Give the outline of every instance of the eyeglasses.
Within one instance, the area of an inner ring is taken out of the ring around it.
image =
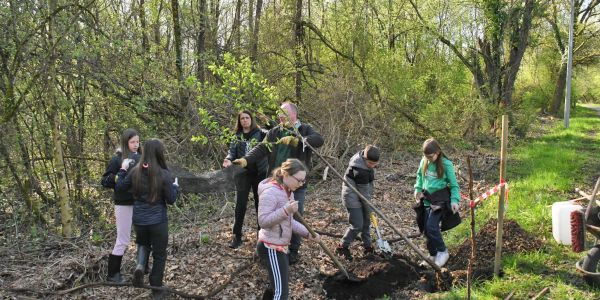
[[[289,176],[293,177],[299,184],[304,184],[306,183],[306,179],[303,179],[301,180],[296,177],[292,175]]]

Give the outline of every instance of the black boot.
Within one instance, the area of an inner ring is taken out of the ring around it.
[[[236,249],[240,247],[243,244],[241,235],[235,234],[233,239],[229,245],[230,248]]]
[[[152,293],[153,300],[161,300],[166,299],[166,295],[167,295],[166,291],[164,289],[158,290],[154,290],[153,288]]]
[[[107,269],[108,269],[107,281],[109,282],[120,283],[125,283],[126,280],[125,280],[120,272],[120,269],[122,260],[122,256],[118,256],[110,254],[109,256]]]
[[[262,300],[272,300],[274,297],[274,291],[272,289],[268,288],[266,288],[263,293]]]
[[[288,255],[288,257],[289,265],[293,265],[297,263],[300,259],[300,257],[299,253],[297,249],[290,249]]]
[[[148,249],[146,246],[140,245],[138,243],[137,258],[137,263],[136,268],[134,272],[133,285],[139,287],[143,286],[143,282],[144,272],[148,255]]]

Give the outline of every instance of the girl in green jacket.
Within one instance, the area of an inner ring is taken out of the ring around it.
[[[458,202],[460,196],[460,192],[455,173],[453,164],[442,151],[440,146],[435,139],[431,138],[423,143],[423,156],[418,169],[414,195],[417,203],[423,199],[425,208],[424,215],[424,219],[426,242],[430,257],[438,266],[442,267],[449,259],[449,255],[441,234],[440,225],[441,218],[445,212],[447,205],[436,205],[437,203],[432,204],[428,199],[440,199],[439,194],[445,199],[445,203],[450,202],[450,207],[453,213],[458,212],[459,208]]]

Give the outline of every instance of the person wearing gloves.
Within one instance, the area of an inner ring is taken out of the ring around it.
[[[161,287],[163,278],[167,255],[168,231],[167,204],[174,204],[178,195],[178,179],[173,180],[167,166],[164,154],[165,149],[161,141],[157,139],[152,139],[145,142],[140,163],[127,173],[130,166],[128,159],[123,160],[116,184],[116,191],[131,191],[135,200],[133,211],[133,222],[136,234],[137,254],[137,263],[134,273],[133,286],[142,286],[145,266],[149,249],[152,249],[153,262],[149,278],[150,286]],[[164,290],[152,290],[154,299],[162,299],[164,295]]]
[[[233,228],[233,238],[228,247],[236,249],[242,245],[242,228],[247,208],[248,197],[251,189],[253,190],[255,210],[258,211],[258,184],[267,176],[267,162],[266,157],[247,167],[244,172],[235,175],[236,193],[235,216]],[[231,167],[233,160],[243,157],[252,147],[264,139],[266,132],[257,125],[253,116],[249,111],[245,110],[238,113],[236,125],[236,138],[231,142],[228,153],[222,165],[225,168]]]
[[[279,115],[279,125],[269,130],[264,140],[243,157],[232,162],[243,167],[251,165],[268,156],[268,172],[270,172],[278,167],[289,158],[295,158],[303,162],[305,166],[310,166],[312,152],[310,148],[304,145],[304,141],[314,148],[318,148],[322,146],[324,141],[321,135],[317,132],[308,124],[300,122],[297,115],[298,111],[296,105],[290,102],[285,102],[280,106],[281,112]],[[298,235],[293,235],[289,249],[289,258],[290,264],[295,264],[299,259],[299,250],[301,243],[301,239]],[[302,216],[305,206],[306,184],[303,184],[294,191],[295,200],[298,201],[298,212]]]
[[[362,233],[362,239],[364,254],[370,254],[374,252],[370,232],[370,216],[371,210],[367,205],[363,204],[357,193],[352,190],[344,181],[342,187],[342,201],[348,212],[348,221],[350,225],[346,231],[341,241],[336,248],[336,252],[351,262],[352,256],[349,247],[359,233]],[[373,194],[374,168],[378,163],[380,155],[380,149],[373,145],[367,145],[364,149],[355,154],[351,159],[345,173],[345,179],[354,187],[366,198],[370,200]]]
[[[259,185],[259,203],[258,220],[260,227],[258,236],[257,251],[261,264],[268,270],[270,285],[265,291],[262,299],[288,299],[289,293],[289,262],[287,253],[289,249],[292,233],[311,240],[320,240],[319,234],[313,237],[304,226],[293,218],[294,213],[299,210],[298,201],[295,200],[293,192],[304,185],[306,177],[306,168],[302,162],[297,159],[287,159],[281,166],[273,171],[272,177],[263,180]]]
[[[101,181],[102,186],[113,189],[114,210],[115,216],[117,235],[113,250],[109,256],[107,270],[108,268],[107,281],[111,282],[122,283],[126,281],[120,272],[122,259],[125,252],[130,242],[131,236],[132,219],[134,198],[129,191],[115,191],[116,177],[124,159],[131,159],[130,163],[135,165],[139,162],[141,149],[139,148],[140,142],[139,134],[135,129],[129,128],[123,131],[120,141],[120,146],[109,162]]]
[[[445,214],[458,215],[460,194],[460,189],[457,181],[453,164],[442,151],[441,147],[435,139],[429,138],[423,144],[423,156],[418,167],[416,182],[414,186],[415,190],[415,201],[423,206],[422,224],[426,239],[426,245],[431,259],[441,268],[449,260],[449,254],[441,234],[440,223]]]

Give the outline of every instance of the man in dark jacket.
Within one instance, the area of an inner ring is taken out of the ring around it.
[[[244,167],[268,156],[269,173],[278,167],[289,158],[296,158],[300,160],[308,167],[310,166],[312,152],[310,148],[303,144],[306,142],[316,149],[323,145],[324,141],[321,135],[317,132],[308,124],[300,122],[297,115],[297,106],[290,102],[284,102],[280,107],[282,113],[278,115],[279,121],[279,126],[272,128],[267,134],[263,142],[256,146],[242,158],[236,160],[233,162]],[[289,249],[289,260],[291,265],[298,261],[299,257],[298,251],[301,243],[301,238],[295,235],[293,235]],[[294,198],[298,203],[298,212],[303,215],[306,189],[306,185],[303,181],[303,186],[294,192]]]

